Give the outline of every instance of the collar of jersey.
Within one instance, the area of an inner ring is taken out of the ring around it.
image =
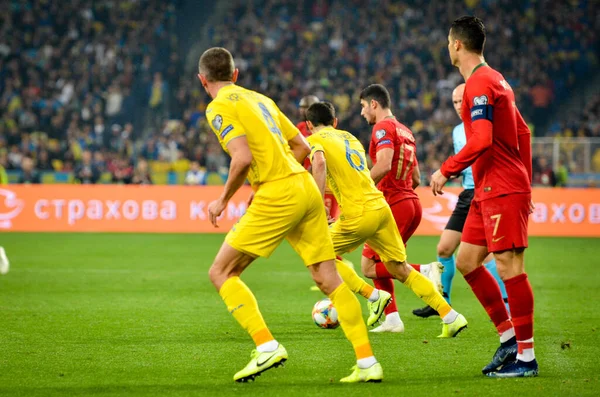
[[[225,90],[236,87],[236,84],[234,83],[232,84],[226,85],[222,87],[221,88],[218,93],[217,96],[217,97],[222,94],[220,93],[225,91],[223,90]]]
[[[472,71],[471,75],[473,75],[478,69],[482,67],[487,66],[487,63],[485,62],[483,62],[481,63],[476,66],[475,67]]]

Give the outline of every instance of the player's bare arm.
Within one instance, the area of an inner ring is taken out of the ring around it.
[[[227,148],[231,156],[231,161],[228,179],[225,184],[223,192],[219,198],[209,204],[208,209],[209,219],[214,226],[218,228],[217,219],[226,207],[229,201],[245,182],[252,163],[253,157],[249,147],[245,136],[241,136],[230,141]]]
[[[518,109],[515,104],[515,112],[516,110],[518,140],[520,157],[527,170],[530,184],[532,183],[532,163],[531,140],[531,132],[528,126],[524,120]],[[535,206],[533,200],[530,203],[530,213],[533,213]]]
[[[301,133],[299,133],[292,138],[288,143],[296,159],[300,163],[302,163],[306,157],[310,154],[310,147],[307,141]]]
[[[412,186],[413,190],[417,188],[420,185],[421,181],[421,177],[420,170],[418,166],[415,166],[412,175]]]
[[[377,151],[376,163],[373,167],[370,172],[371,178],[374,180],[375,184],[378,184],[392,168],[392,162],[394,153],[394,149],[390,148],[384,148]]]
[[[322,197],[324,198],[325,191],[326,185],[326,177],[327,171],[326,160],[323,151],[317,151],[313,154],[312,163],[312,175],[315,180],[320,192]]]

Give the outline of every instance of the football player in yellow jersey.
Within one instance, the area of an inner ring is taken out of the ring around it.
[[[310,152],[307,142],[291,122],[278,108],[272,100],[258,93],[235,85],[238,74],[231,54],[225,48],[210,48],[199,59],[199,78],[206,91],[213,100],[206,109],[206,117],[224,149],[231,157],[230,171],[222,195],[208,206],[209,219],[217,227],[217,217],[222,213],[230,199],[248,177],[255,194],[247,212],[227,235],[209,271],[209,277],[224,301],[229,311],[254,340],[257,348],[252,352],[250,362],[233,376],[235,381],[242,382],[253,380],[265,370],[281,365],[288,357],[285,348],[274,339],[260,312],[254,295],[240,279],[241,273],[258,257],[268,257],[285,238],[303,260],[317,285],[331,300],[336,307],[344,333],[353,345],[357,358],[357,366],[366,370],[362,377],[355,376],[355,372],[340,381],[348,382],[381,381],[382,369],[373,354],[358,300],[337,273],[333,260],[335,256],[322,199],[313,179],[300,163]]]
[[[341,214],[338,220],[331,225],[330,230],[336,255],[341,255],[353,250],[365,242],[375,250],[390,273],[432,307],[438,310],[443,321],[443,333],[450,337],[454,336],[467,326],[466,319],[450,307],[431,281],[406,263],[406,250],[391,211],[381,191],[378,190],[370,175],[363,146],[351,133],[335,129],[337,122],[333,105],[326,102],[311,104],[306,113],[308,126],[313,134],[307,138],[311,148],[312,173],[323,198],[326,184],[333,193],[339,205]],[[359,277],[354,270],[340,262],[336,261],[337,268],[345,283],[355,292],[370,300],[372,313],[367,322],[370,326],[375,323],[381,315],[385,306],[389,301],[390,294],[381,290],[376,290]],[[381,297],[383,293],[387,299],[382,302]]]

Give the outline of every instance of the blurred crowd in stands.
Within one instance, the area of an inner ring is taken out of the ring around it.
[[[368,147],[370,128],[361,116],[357,93],[372,81],[385,84],[392,94],[393,110],[398,119],[412,129],[418,142],[418,157],[424,179],[452,152],[451,128],[460,122],[451,105],[451,91],[462,79],[447,57],[447,33],[452,19],[467,13],[483,17],[487,29],[486,60],[503,73],[515,91],[518,106],[537,136],[548,132],[565,136],[600,137],[600,96],[596,96],[579,114],[570,114],[561,122],[549,125],[549,117],[584,79],[598,69],[599,7],[594,1],[506,0],[391,1],[387,0],[305,1],[285,0],[232,0],[208,19],[207,43],[228,48],[234,55],[240,74],[239,84],[271,96],[294,122],[300,121],[297,106],[300,98],[311,93],[336,105],[341,128],[351,131]],[[185,72],[177,37],[177,0],[74,0],[68,3],[43,0],[13,0],[0,2],[0,167],[21,172],[18,180],[34,183],[41,180],[40,173],[51,171],[68,172],[74,182],[151,183],[171,171],[184,175],[176,181],[191,184],[207,183],[207,175],[227,173],[228,159],[207,126],[203,112],[209,100],[199,83],[193,84],[194,72]],[[552,159],[534,159],[539,174]],[[600,173],[600,150],[597,165]]]

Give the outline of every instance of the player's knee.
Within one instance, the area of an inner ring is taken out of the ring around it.
[[[209,269],[208,271],[208,275],[211,282],[218,290],[222,284],[223,284],[225,276],[221,269],[213,264]]]
[[[462,275],[466,275],[474,270],[480,265],[475,262],[460,257],[460,254],[456,259],[456,268],[460,271]]]
[[[376,262],[372,259],[363,256],[361,259],[361,270],[364,276],[368,278],[373,279],[377,277],[376,270]]]
[[[405,262],[390,261],[385,263],[386,268],[391,275],[395,278],[401,282],[405,282],[412,270],[412,268]]]
[[[444,258],[449,258],[453,255],[455,246],[453,247],[449,244],[445,242],[440,241],[437,246],[437,256]]]

